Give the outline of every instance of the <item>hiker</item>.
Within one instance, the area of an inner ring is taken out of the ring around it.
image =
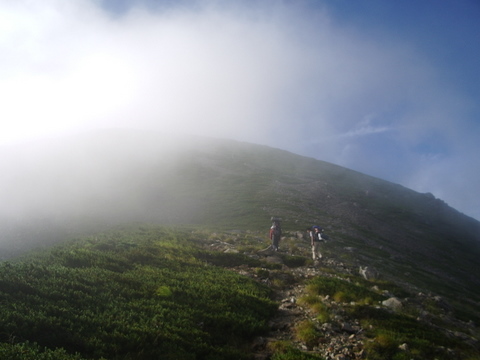
[[[326,241],[322,238],[322,234],[323,230],[320,226],[314,226],[309,230],[310,240],[311,240],[312,254],[313,260],[318,260],[322,258],[322,255],[320,251],[320,243]]]
[[[279,244],[282,232],[280,224],[280,219],[274,218],[272,218],[272,226],[271,226],[269,234],[272,244],[271,246],[274,251],[278,251],[279,247]]]

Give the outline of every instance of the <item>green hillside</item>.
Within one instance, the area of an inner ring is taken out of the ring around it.
[[[418,302],[418,296],[401,286],[381,279],[366,280],[358,275],[323,265],[318,276],[303,277],[313,265],[307,243],[286,232],[281,244],[285,250],[275,255],[281,262],[271,262],[271,256],[259,256],[269,241],[259,232],[212,232],[190,228],[169,228],[143,224],[118,228],[91,236],[73,239],[41,252],[36,252],[15,261],[3,262],[0,266],[0,358],[16,360],[38,359],[61,360],[107,359],[111,360],[188,359],[257,359],[260,352],[251,344],[271,334],[272,318],[279,317],[279,302],[275,295],[287,290],[305,286],[305,294],[298,298],[298,303],[308,314],[305,320],[289,318],[289,340],[271,340],[261,353],[273,360],[321,359],[322,324],[337,324],[339,318],[350,318],[361,327],[356,336],[363,349],[356,349],[366,359],[475,359],[479,352],[463,335],[469,325],[458,319],[469,313],[446,307],[432,297],[424,297]],[[409,299],[399,313],[378,305],[390,296]],[[408,354],[397,347],[408,342]],[[429,314],[425,320],[417,319],[421,313]],[[470,312],[473,320],[478,322],[479,317]],[[221,250],[222,245],[235,251]]]
[[[207,359],[249,358],[245,352],[246,340],[265,331],[276,306],[269,298],[270,289],[248,278],[209,264],[205,260],[211,254],[201,247],[198,234],[142,226],[133,230],[118,230],[58,246],[49,251],[19,262],[4,262],[0,268],[1,326],[2,342],[0,353],[2,359],[13,358],[38,358],[21,356],[17,352],[34,343],[38,344],[37,350],[30,349],[31,353],[42,352],[46,346],[48,353],[59,347],[69,354],[79,353],[78,358],[96,359]],[[49,359],[77,358],[53,352]]]
[[[187,359],[227,358],[242,358],[236,353],[249,354],[245,348],[251,339],[265,330],[274,309],[266,287],[223,268],[244,265],[259,272],[279,269],[255,254],[265,245],[271,216],[281,216],[284,230],[290,237],[281,263],[288,268],[309,266],[309,250],[298,236],[308,225],[321,224],[329,238],[324,254],[356,275],[360,266],[374,269],[382,280],[393,284],[413,295],[423,293],[444,298],[452,309],[452,316],[463,324],[479,322],[480,305],[480,223],[460,213],[432,195],[418,193],[407,188],[328,163],[263,146],[224,140],[192,137],[176,138],[152,133],[107,131],[72,138],[67,142],[34,145],[15,151],[16,179],[2,196],[8,205],[0,211],[2,265],[0,286],[4,315],[3,341],[5,354],[61,348],[71,355],[78,351],[83,358],[138,359],[157,358],[159,349],[146,348],[153,342],[166,354],[198,354]],[[239,235],[240,247],[238,255],[210,251],[211,238],[233,231],[254,236]],[[171,314],[185,312],[185,318],[176,316],[168,331],[152,333],[152,315],[154,311]],[[45,248],[44,256],[16,262],[15,258],[33,248]],[[109,229],[133,223],[152,224],[141,229],[104,233]],[[185,328],[192,330],[199,346],[184,344]],[[194,327],[199,316],[213,325],[207,329]],[[218,311],[211,306],[216,298],[225,300]],[[187,311],[187,307],[199,304],[202,309]],[[56,245],[73,238],[78,239],[66,245]],[[135,317],[130,306],[141,314]],[[120,324],[118,314],[127,320]]]

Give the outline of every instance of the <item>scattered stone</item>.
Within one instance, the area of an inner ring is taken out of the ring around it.
[[[382,304],[383,305],[389,308],[394,310],[398,310],[402,308],[403,306],[402,302],[397,298],[396,297],[392,297],[388,299],[383,301]]]
[[[350,334],[352,334],[356,333],[356,331],[349,322],[343,322],[341,326],[341,330]]]
[[[383,290],[381,293],[382,293],[382,295],[390,297],[393,297],[393,294],[387,290]]]

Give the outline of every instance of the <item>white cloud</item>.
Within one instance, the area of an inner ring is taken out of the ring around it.
[[[433,130],[441,133],[449,148],[456,147],[463,137],[458,128],[466,103],[415,48],[397,39],[389,42],[363,33],[361,29],[340,26],[328,12],[321,10],[307,11],[295,3],[248,6],[213,3],[197,8],[174,7],[153,13],[139,7],[120,17],[113,17],[88,0],[46,0],[39,3],[26,0],[0,2],[0,85],[0,143],[36,136],[100,127],[127,127],[150,128],[223,137],[266,144],[336,163],[385,178],[393,172],[386,165],[401,152],[403,163],[391,165],[398,171],[405,171],[401,179],[413,178],[422,179],[422,189],[435,184],[429,175],[442,172],[423,163],[419,171],[420,160],[412,149]],[[448,203],[449,186],[441,184],[441,189]]]
[[[386,128],[380,124],[376,127],[359,129],[355,121],[373,112],[388,113],[402,92],[408,91],[417,67],[405,61],[404,55],[393,47],[382,47],[350,32],[334,26],[323,13],[306,20],[291,8],[281,7],[269,12],[249,12],[238,7],[234,13],[226,7],[206,7],[199,10],[172,9],[163,13],[149,13],[143,9],[137,9],[125,16],[114,20],[87,1],[76,0],[67,5],[59,1],[50,0],[31,10],[29,1],[16,6],[15,16],[22,21],[16,21],[4,48],[10,50],[16,34],[22,34],[13,52],[23,62],[4,66],[1,94],[8,106],[1,111],[11,125],[10,131],[20,137],[25,128],[32,133],[63,130],[69,127],[115,126],[122,125],[163,128],[172,131],[184,131],[264,142],[270,127],[286,128],[284,140],[297,141],[302,139],[305,127],[315,127],[327,138],[350,131],[376,131]],[[392,68],[398,64],[404,68]]]
[[[390,127],[381,125],[379,126],[375,125],[374,121],[375,117],[374,115],[368,115],[361,121],[358,124],[354,124],[354,128],[350,130],[343,134],[339,134],[339,138],[352,138],[366,136],[374,134],[379,134],[388,131],[393,131],[394,129]]]

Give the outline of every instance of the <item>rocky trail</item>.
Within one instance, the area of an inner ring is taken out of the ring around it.
[[[321,270],[321,266],[335,267],[344,271],[348,271],[343,264],[332,259],[321,262],[316,262],[313,266],[299,267],[291,270],[294,278],[294,284],[280,289],[274,288],[274,300],[280,304],[276,315],[270,322],[270,331],[266,336],[257,338],[254,343],[255,358],[259,360],[269,359],[270,354],[268,344],[280,341],[287,341],[304,352],[316,354],[325,359],[346,360],[362,359],[363,353],[363,344],[365,340],[361,326],[355,319],[348,318],[335,303],[327,298],[322,301],[328,304],[335,314],[333,322],[321,323],[308,307],[299,305],[297,300],[306,295],[305,280],[321,275],[328,276],[333,276]],[[317,344],[310,346],[296,339],[295,329],[298,324],[307,320],[314,322],[322,334]]]
[[[272,353],[269,347],[277,342],[287,342],[303,352],[315,354],[324,359],[347,360],[363,359],[363,346],[365,339],[361,325],[354,319],[350,319],[342,310],[341,306],[327,297],[322,301],[329,306],[334,316],[331,322],[321,323],[313,312],[307,306],[303,306],[298,303],[299,299],[306,294],[306,280],[319,276],[332,276],[336,273],[352,273],[356,270],[334,259],[324,259],[317,261],[310,265],[288,268],[282,262],[282,254],[287,254],[281,250],[277,253],[268,248],[248,256],[259,258],[268,263],[282,264],[283,271],[277,273],[271,272],[264,276],[259,276],[256,270],[244,264],[233,269],[242,275],[254,278],[269,286],[273,291],[273,300],[279,303],[278,311],[269,324],[270,330],[265,336],[257,337],[252,344],[256,360],[268,360]],[[297,325],[306,320],[312,321],[321,332],[322,336],[314,346],[308,345],[298,340],[295,334]],[[216,250],[228,252],[237,252],[236,247],[228,243],[214,244]],[[279,282],[283,286],[278,286]]]
[[[325,258],[303,266],[288,267],[284,264],[282,255],[292,255],[285,251],[275,252],[269,248],[263,250],[249,253],[241,251],[247,256],[259,259],[267,263],[279,264],[280,271],[266,271],[259,273],[258,268],[250,267],[246,264],[238,266],[232,269],[240,274],[250,277],[269,286],[273,293],[273,300],[279,304],[278,310],[269,323],[269,332],[253,340],[252,347],[256,360],[268,360],[273,355],[272,346],[281,343],[286,343],[303,352],[327,360],[356,360],[365,358],[365,345],[372,340],[366,336],[366,329],[362,328],[359,320],[350,317],[346,308],[352,304],[338,302],[327,296],[321,299],[323,304],[328,308],[329,320],[325,322],[320,320],[317,314],[299,300],[308,294],[307,287],[308,280],[319,276],[328,277],[337,277],[342,274],[356,275],[366,277],[365,269],[349,266],[335,258]],[[419,306],[419,312],[424,312],[419,304],[423,301],[436,301],[438,305],[444,306],[442,318],[455,323],[456,327],[465,329],[463,331],[447,333],[450,336],[459,338],[469,343],[474,348],[480,350],[480,344],[477,338],[468,334],[477,332],[475,324],[460,323],[455,319],[449,317],[448,304],[442,304],[443,299],[434,296],[421,293],[417,293],[414,298],[401,300],[408,306]],[[314,343],[307,344],[299,339],[297,327],[306,321],[314,324],[320,335]],[[211,249],[226,252],[240,252],[233,241],[229,243],[218,241],[210,245]],[[381,304],[394,312],[394,307],[403,305],[400,301],[393,297]],[[408,353],[408,344],[404,344],[399,348]],[[432,324],[428,319],[428,313],[422,321]],[[303,255],[308,256],[308,250]],[[389,292],[383,291],[388,296]],[[452,359],[456,358],[452,353]]]

